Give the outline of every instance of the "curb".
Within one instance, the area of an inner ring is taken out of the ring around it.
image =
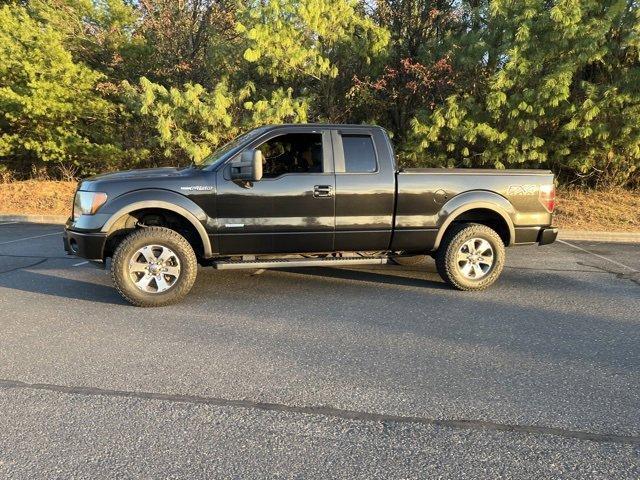
[[[36,223],[59,224],[64,224],[68,217],[61,215],[24,215],[4,214],[0,214],[0,223],[5,222],[15,222]]]
[[[587,241],[600,242],[623,243],[640,243],[640,232],[603,232],[579,230],[566,230],[560,229],[558,237],[559,240]]]
[[[640,232],[604,232],[581,230],[570,230],[560,229],[558,236],[559,240],[604,242],[619,243],[640,243]],[[52,224],[64,224],[68,217],[61,215],[22,215],[0,214],[0,223],[5,222],[45,223]]]

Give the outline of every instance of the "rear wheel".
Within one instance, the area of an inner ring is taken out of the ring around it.
[[[162,227],[148,227],[136,231],[126,236],[118,246],[113,256],[111,267],[112,278],[119,293],[131,304],[143,307],[161,306],[180,301],[192,287],[197,274],[197,261],[194,251],[186,239],[173,230]]]
[[[439,274],[444,280],[457,289],[469,291],[485,289],[494,283],[498,278],[503,270],[505,258],[505,248],[501,237],[492,229],[484,225],[476,224],[461,224],[446,233],[436,254],[436,266]]]

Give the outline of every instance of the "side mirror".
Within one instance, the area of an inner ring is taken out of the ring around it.
[[[232,180],[255,181],[261,180],[263,173],[263,156],[260,150],[249,149],[242,152],[239,158],[232,160],[230,174]]]

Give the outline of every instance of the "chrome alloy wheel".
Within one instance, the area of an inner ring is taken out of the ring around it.
[[[494,253],[493,249],[488,241],[480,238],[472,238],[464,243],[460,248],[457,255],[457,264],[460,271],[465,277],[473,280],[477,280],[486,276],[491,270],[494,260]]]
[[[129,276],[136,286],[141,290],[148,293],[161,293],[167,291],[175,285],[180,275],[180,262],[178,257],[170,248],[160,245],[147,245],[137,250],[130,259],[129,264]]]

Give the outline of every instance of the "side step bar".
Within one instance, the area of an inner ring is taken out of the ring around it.
[[[340,258],[330,257],[332,258],[294,259],[264,260],[248,260],[215,261],[212,265],[215,269],[224,270],[249,269],[284,268],[299,267],[312,267],[366,265],[383,265],[389,263],[389,257],[338,257]]]

